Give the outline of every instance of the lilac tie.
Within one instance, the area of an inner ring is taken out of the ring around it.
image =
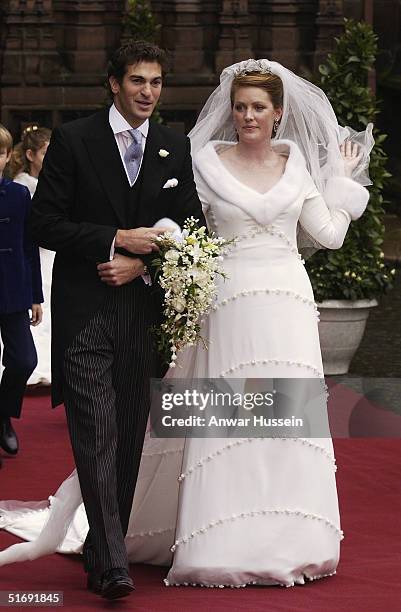
[[[141,132],[137,129],[132,129],[128,131],[132,137],[133,141],[129,146],[124,155],[124,161],[128,174],[131,185],[134,182],[138,172],[143,154],[142,143],[141,145],[142,136]]]

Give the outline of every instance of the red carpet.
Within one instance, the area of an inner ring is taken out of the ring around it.
[[[84,587],[84,575],[77,557],[55,555],[35,561],[0,568],[0,590],[56,590],[64,592],[64,610],[116,609],[149,612],[181,612],[204,611],[210,608],[217,612],[230,610],[252,612],[262,611],[305,612],[376,612],[401,610],[401,466],[400,439],[340,439],[335,441],[338,470],[338,483],[342,516],[342,527],[345,533],[340,564],[336,576],[293,588],[263,587],[239,589],[218,589],[165,587],[162,582],[166,569],[146,566],[133,566],[131,574],[138,590],[129,598],[111,604],[88,592]],[[16,458],[3,456],[3,467],[0,471],[0,499],[43,500],[55,490],[73,467],[63,409],[51,410],[47,395],[26,398],[23,418],[17,425],[21,443],[21,452]],[[0,548],[17,541],[14,536],[0,532]]]

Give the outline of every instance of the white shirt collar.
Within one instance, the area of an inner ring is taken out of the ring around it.
[[[132,127],[121,114],[117,109],[115,105],[112,104],[109,111],[109,122],[112,129],[115,135],[122,132],[126,132],[132,129]],[[149,119],[146,119],[137,129],[141,132],[142,136],[146,138],[148,134],[149,126]]]

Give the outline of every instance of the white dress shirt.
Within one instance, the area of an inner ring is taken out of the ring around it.
[[[139,175],[140,170],[142,165],[143,155],[141,159],[137,175],[134,181],[131,182],[128,173],[124,160],[124,155],[133,140],[130,131],[132,127],[117,109],[113,103],[109,111],[109,122],[113,132],[121,157],[121,161],[129,183],[131,187],[135,184],[136,179]],[[142,137],[141,145],[144,153],[149,129],[149,120],[147,119],[137,128],[140,132]],[[115,246],[115,237],[110,248],[110,261],[114,258]]]
[[[136,179],[132,182],[130,181],[124,159],[124,154],[133,141],[133,139],[129,131],[133,129],[131,125],[126,120],[117,109],[114,104],[110,107],[109,114],[109,122],[113,132],[120,154],[123,167],[127,176],[127,179],[131,187],[135,184]],[[141,134],[142,138],[142,146],[143,152],[145,151],[146,141],[148,135],[149,125],[149,120],[147,119],[137,128]],[[142,156],[137,175],[138,177],[142,164],[143,156]]]

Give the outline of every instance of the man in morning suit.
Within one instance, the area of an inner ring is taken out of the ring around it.
[[[72,122],[54,130],[34,198],[31,220],[33,235],[41,246],[56,251],[52,290],[52,382],[53,406],[64,400],[73,450],[90,529],[84,547],[84,562],[88,577],[87,587],[109,599],[126,596],[134,587],[128,572],[128,560],[124,544],[138,471],[149,409],[149,378],[157,374],[158,361],[149,327],[161,320],[161,294],[143,280],[146,265],[156,248],[155,238],[165,230],[151,227],[161,218],[169,217],[181,226],[187,217],[194,216],[205,223],[193,178],[189,138],[149,120],[161,93],[164,52],[153,44],[132,41],[115,51],[108,66],[109,85],[114,99],[112,106],[89,117]],[[178,180],[175,188],[163,188],[171,177]]]

